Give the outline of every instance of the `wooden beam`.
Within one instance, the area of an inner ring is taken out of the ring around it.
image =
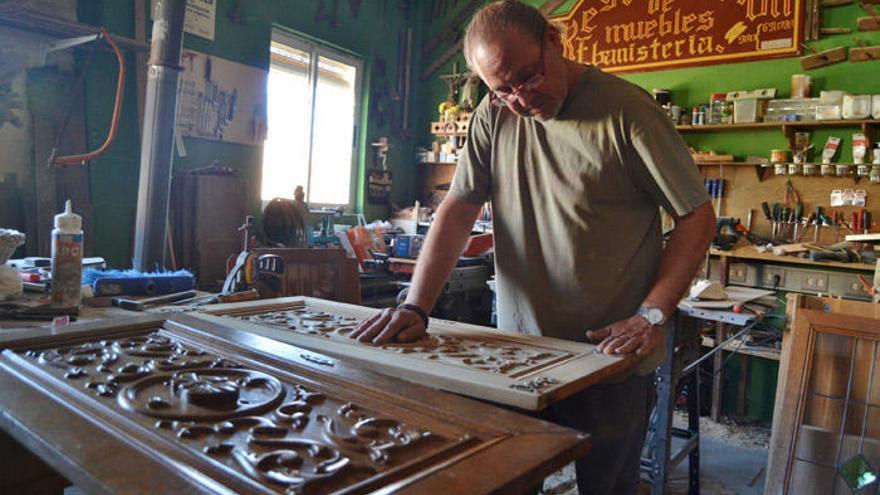
[[[438,35],[427,43],[426,47],[422,50],[422,57],[426,58],[431,53],[442,44],[450,41],[455,40],[464,23],[469,20],[471,16],[475,13],[478,8],[484,4],[484,0],[472,0],[462,8],[449,23],[447,23]]]
[[[560,6],[566,2],[566,0],[549,0],[543,4],[539,9],[543,15],[548,16]]]

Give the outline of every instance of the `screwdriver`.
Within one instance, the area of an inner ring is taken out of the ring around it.
[[[784,223],[783,226],[785,231],[783,235],[783,240],[787,239],[788,234],[790,229],[790,225],[793,220],[793,210],[786,206],[783,210],[783,219]]]
[[[765,201],[761,203],[761,208],[766,220],[771,227],[771,239],[773,236],[773,230],[771,213],[769,203]]]
[[[780,203],[774,203],[772,208],[773,212],[774,226],[774,230],[773,239],[776,240],[779,235],[781,216],[782,209]]]
[[[817,243],[819,239],[821,226],[829,221],[827,219],[822,212],[822,207],[817,206],[815,214],[816,214],[816,230],[815,230],[813,242]]]

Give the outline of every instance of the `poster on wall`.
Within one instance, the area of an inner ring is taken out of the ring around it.
[[[261,145],[265,139],[267,126],[266,95],[268,72],[260,69],[191,50],[184,50],[182,57],[183,74],[181,79],[177,125],[178,131],[182,136],[208,139],[242,144]]]
[[[216,0],[187,0],[186,11],[184,21],[184,31],[191,34],[214,41],[215,37],[216,7]],[[152,0],[151,5],[151,19],[155,19],[155,7],[157,0]]]
[[[550,19],[560,28],[565,56],[580,63],[595,65],[608,72],[635,72],[793,56],[800,54],[803,34],[804,0],[718,0],[709,2],[689,0],[580,0],[569,13]]]

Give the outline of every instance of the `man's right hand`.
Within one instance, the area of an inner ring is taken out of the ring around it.
[[[387,308],[379,313],[361,322],[349,336],[365,343],[371,343],[379,345],[391,342],[411,342],[423,338],[426,334],[426,328],[421,316],[415,312],[404,308]]]

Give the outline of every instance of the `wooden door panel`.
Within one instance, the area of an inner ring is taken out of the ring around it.
[[[235,327],[254,333],[355,361],[376,371],[461,394],[534,411],[540,410],[579,391],[625,370],[636,363],[636,359],[607,356],[596,352],[594,345],[542,337],[537,337],[444,320],[432,319],[426,339],[413,343],[376,346],[358,342],[348,337],[358,323],[380,310],[305,297],[294,297],[214,306],[203,310],[196,316],[217,322],[236,319]]]
[[[784,345],[773,425],[765,495],[846,493],[880,473],[880,372],[880,322],[876,317],[877,305],[851,301],[838,301],[794,295],[788,300],[791,329]],[[851,475],[863,461],[868,468],[866,476],[860,479]]]
[[[322,355],[184,315],[170,319],[142,318],[113,323],[73,325],[54,334],[42,329],[33,336],[0,339],[0,405],[5,411],[0,426],[65,476],[90,493],[364,493],[385,488],[414,493],[443,482],[457,493],[528,489],[517,485],[524,477],[532,484],[587,450],[587,435],[475,402],[381,376]],[[511,473],[488,480],[470,480],[488,466],[504,462]],[[510,449],[521,449],[526,441],[534,449],[511,458]]]

